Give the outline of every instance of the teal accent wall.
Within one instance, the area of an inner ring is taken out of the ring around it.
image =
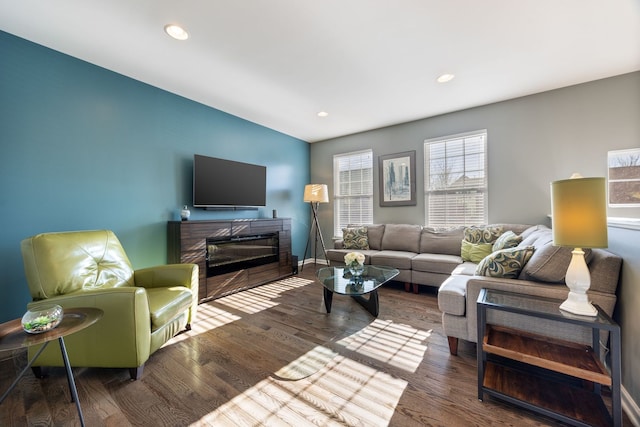
[[[273,209],[278,209],[278,216],[292,218],[293,253],[302,256],[309,226],[309,206],[302,201],[304,185],[309,182],[309,145],[305,142],[11,35],[0,31],[0,322],[22,316],[30,299],[25,280],[19,242],[26,237],[43,232],[111,228],[120,239],[134,267],[139,268],[166,263],[166,221],[179,219],[180,206],[192,203],[192,171],[193,153],[263,165],[267,167],[267,206],[256,211],[217,212],[192,209],[192,219],[271,218]]]

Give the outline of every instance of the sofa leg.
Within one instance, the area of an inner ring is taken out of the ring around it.
[[[130,374],[131,380],[139,380],[142,376],[143,371],[144,367],[144,363],[140,366],[135,368],[129,368],[129,372]]]
[[[419,285],[417,284],[412,284],[413,288],[413,292],[414,294],[418,294],[419,292]]]
[[[457,355],[458,343],[458,338],[449,336],[447,336],[450,353],[452,355]]]
[[[407,282],[404,283],[404,288],[406,292],[411,292],[411,283]]]

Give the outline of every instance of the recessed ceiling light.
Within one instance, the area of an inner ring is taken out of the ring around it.
[[[190,37],[189,36],[188,32],[181,27],[177,25],[173,24],[169,24],[164,27],[165,32],[174,39],[184,41],[182,40],[186,40]]]
[[[317,116],[320,117],[326,117],[330,114],[329,113],[325,111],[321,111],[317,113]]]
[[[445,83],[450,81],[456,76],[453,74],[442,74],[435,80],[440,83]]]

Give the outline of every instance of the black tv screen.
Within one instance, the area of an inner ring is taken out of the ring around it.
[[[257,165],[199,155],[194,155],[193,176],[193,207],[251,207],[266,206],[266,167]]]

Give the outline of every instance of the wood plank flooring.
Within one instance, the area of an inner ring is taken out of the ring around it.
[[[131,381],[127,370],[75,368],[76,383],[87,426],[483,426],[559,426],[564,425],[488,397],[482,402],[477,400],[475,345],[461,341],[458,356],[451,356],[442,329],[435,291],[422,288],[419,295],[405,292],[401,285],[393,283],[380,289],[380,315],[376,319],[348,297],[334,295],[331,315],[325,312],[321,286],[314,281],[315,265],[306,265],[299,275],[203,304],[193,330],[175,337],[147,361],[141,381]],[[45,379],[37,379],[29,372],[0,406],[0,426],[79,426],[75,406],[71,403],[64,368],[50,368]],[[10,354],[0,353],[0,392],[4,392],[27,362],[25,352]],[[294,381],[274,374],[302,360],[314,363],[311,375]],[[625,426],[631,425],[625,415]]]

